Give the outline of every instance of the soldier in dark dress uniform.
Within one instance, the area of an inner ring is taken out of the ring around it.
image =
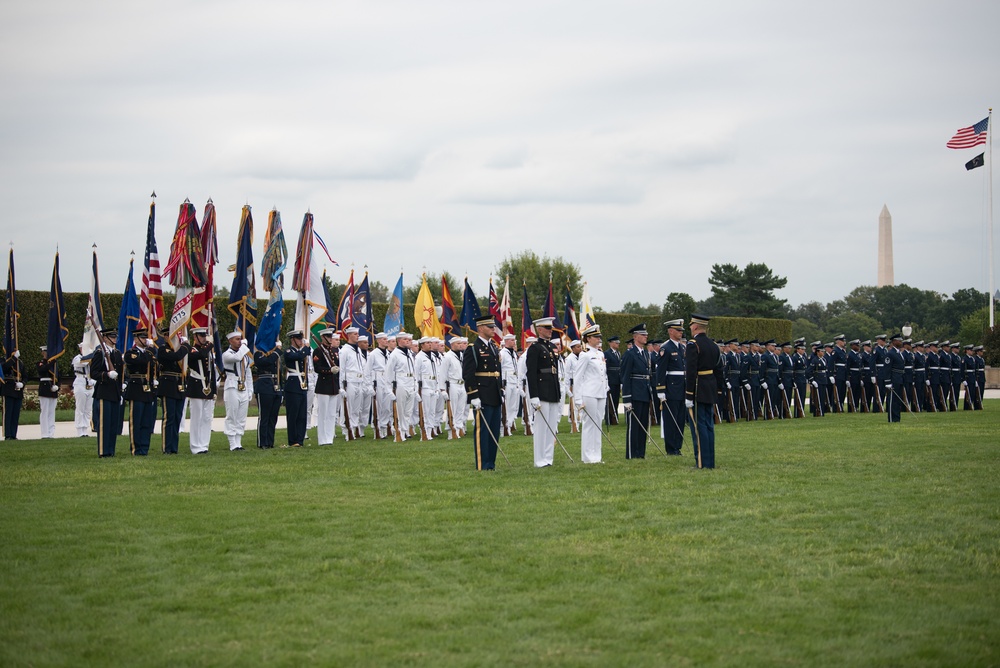
[[[828,389],[830,385],[830,378],[824,347],[820,341],[812,343],[814,350],[814,354],[809,363],[809,379],[813,389],[810,405],[812,413],[814,417],[824,416],[830,410]]]
[[[876,344],[872,351],[871,370],[871,379],[874,386],[873,391],[878,393],[873,405],[873,411],[877,412],[885,408],[886,391],[885,387],[889,374],[886,365],[886,359],[887,353],[886,342],[887,338],[885,334],[876,335]]]
[[[871,380],[874,376],[872,369],[873,360],[872,349],[872,344],[870,340],[866,340],[861,343],[861,351],[858,353],[861,360],[861,375],[862,393],[859,398],[859,401],[865,401],[869,411],[873,410],[875,402],[874,395],[876,385]]]
[[[652,384],[650,376],[650,359],[645,347],[648,336],[644,322],[630,329],[635,345],[627,350],[623,358],[621,369],[622,387],[622,399],[627,416],[626,459],[644,458],[645,454],[649,420],[649,413],[652,396]]]
[[[760,344],[758,340],[751,340],[749,343],[749,354],[747,358],[748,368],[748,380],[753,406],[753,414],[758,418],[763,418],[763,395],[762,386]]]
[[[894,334],[891,338],[891,346],[886,349],[886,367],[888,374],[888,380],[885,387],[887,392],[886,403],[886,410],[889,423],[900,422],[901,411],[904,404],[900,390],[904,383],[905,367],[905,361],[902,352],[903,339],[902,334]]]
[[[125,381],[123,388],[124,398],[129,403],[129,436],[131,453],[135,456],[147,456],[155,422],[156,412],[155,389],[154,384],[158,384],[156,377],[155,355],[147,343],[147,329],[138,329],[133,332],[134,345],[123,354]]]
[[[467,350],[463,358],[463,378],[470,404],[474,412],[474,428],[472,434],[477,470],[494,470],[498,446],[497,440],[500,436],[502,405],[502,389],[499,350],[493,342],[494,322],[493,316],[484,316],[476,321],[478,336],[471,351]]]
[[[214,359],[214,343],[209,340],[208,328],[192,328],[193,344],[187,356],[187,372],[185,392],[191,412],[188,431],[189,437],[189,446],[192,454],[207,454],[209,450],[218,384]]]
[[[846,394],[846,387],[848,376],[846,338],[845,334],[838,334],[834,339],[828,367],[834,380],[831,389],[831,402],[839,403],[836,408],[837,412],[842,412]]]
[[[953,389],[954,410],[958,410],[958,402],[964,382],[964,377],[962,357],[960,353],[962,349],[960,342],[954,342],[951,347],[951,378]]]
[[[534,413],[533,446],[535,467],[543,467],[552,465],[554,456],[555,434],[562,416],[562,393],[559,364],[560,359],[551,342],[553,318],[545,317],[534,320],[533,326],[537,334],[537,340],[526,350],[526,378],[530,408]]]
[[[938,340],[930,342],[927,346],[926,361],[925,366],[927,373],[927,381],[935,411],[940,411],[945,410],[943,398],[941,391],[940,380],[940,359],[938,351]]]
[[[715,440],[713,407],[720,387],[725,383],[720,362],[720,349],[706,334],[709,317],[692,313],[690,324],[692,338],[687,344],[685,365],[686,369],[686,396],[685,403],[692,432],[696,467],[700,469],[715,469]]]
[[[758,419],[759,413],[754,407],[752,397],[752,386],[750,381],[751,345],[751,341],[745,341],[740,343],[740,350],[738,354],[740,374],[739,387],[739,391],[742,402],[742,412],[746,420],[754,420]]]
[[[96,381],[94,392],[93,422],[96,430],[99,457],[114,457],[116,442],[121,422],[121,375],[123,371],[123,359],[121,353],[114,347],[118,332],[113,329],[106,329],[101,332],[103,341],[94,353],[90,368],[91,378]]]
[[[762,393],[766,393],[767,401],[766,411],[769,417],[780,419],[782,415],[782,406],[779,386],[780,382],[780,362],[776,350],[776,343],[773,338],[764,343],[765,350],[761,354],[762,384]]]
[[[783,418],[786,416],[791,417],[795,415],[792,395],[794,384],[794,362],[792,357],[793,351],[793,347],[791,342],[784,342],[781,346],[782,351],[779,357],[780,379],[779,387],[780,393],[780,405],[776,406],[776,410],[780,410]]]
[[[911,411],[917,409],[914,405],[913,398],[914,362],[912,348],[912,339],[907,338],[903,340],[903,345],[900,352],[904,360],[904,374],[902,388],[896,388],[903,400],[904,405],[908,407]]]
[[[926,388],[926,356],[924,350],[924,343],[921,339],[913,344],[913,397],[912,402],[915,411],[924,411],[928,410],[926,399],[927,395]]]
[[[977,345],[974,349],[976,360],[976,372],[978,392],[978,397],[977,410],[983,410],[983,401],[985,389],[985,372],[984,345]]]
[[[732,339],[727,341],[728,351],[726,354],[727,361],[726,366],[727,381],[725,385],[734,419],[738,421],[742,416],[742,404],[741,399],[742,393],[741,376],[741,358],[738,339]]]
[[[789,398],[793,401],[792,412],[793,416],[804,417],[804,409],[808,382],[807,378],[808,374],[808,363],[805,353],[806,348],[804,339],[799,339],[795,341],[795,352],[792,357],[793,361],[793,395]]]
[[[258,406],[258,413],[257,444],[260,449],[270,449],[274,447],[275,431],[283,396],[283,390],[280,377],[281,357],[281,351],[276,348],[269,351],[256,350],[254,354],[254,364],[253,368],[256,373],[254,384],[254,390]]]
[[[23,402],[24,388],[25,365],[20,359],[20,353],[17,349],[8,352],[9,356],[2,363],[3,379],[0,389],[3,397],[4,420],[3,424],[5,440],[17,440],[19,418]]]
[[[59,392],[59,373],[56,359],[48,359],[47,346],[41,346],[42,359],[37,363],[38,379],[38,394],[40,406],[40,418],[41,438],[55,438],[55,414]]]
[[[620,368],[622,355],[619,351],[620,337],[614,336],[608,339],[609,349],[604,352],[609,388],[610,399],[607,404],[605,424],[617,424],[618,406],[620,398],[621,385]]]
[[[178,454],[179,429],[184,409],[185,395],[185,380],[183,364],[192,348],[184,337],[180,338],[176,350],[171,345],[163,332],[157,342],[157,355],[159,383],[156,389],[158,396],[162,399],[161,448],[163,454]]]
[[[684,403],[686,384],[685,370],[686,348],[681,342],[684,325],[684,319],[676,319],[664,323],[668,330],[668,340],[661,345],[661,358],[657,367],[656,379],[657,403],[658,410],[662,412],[661,431],[667,455],[680,456],[683,442],[683,432],[686,419],[686,411]]]
[[[977,359],[974,353],[972,344],[967,344],[964,348],[965,355],[962,359],[963,387],[965,391],[964,410],[976,410],[977,405],[980,401],[978,394],[978,384],[976,372],[977,366]]]
[[[301,447],[305,441],[306,433],[306,399],[308,387],[308,359],[312,353],[311,349],[304,341],[304,332],[300,330],[289,331],[290,346],[284,352],[284,359],[287,372],[285,387],[286,415],[288,447]]]

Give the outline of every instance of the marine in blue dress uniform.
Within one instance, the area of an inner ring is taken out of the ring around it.
[[[700,469],[715,469],[715,440],[713,406],[720,388],[724,383],[719,347],[707,336],[709,317],[692,313],[690,324],[692,339],[688,341],[686,353],[686,381],[685,404],[691,426],[696,467]]]
[[[484,316],[476,321],[478,336],[471,351],[467,350],[463,358],[463,379],[470,404],[474,412],[474,428],[472,432],[476,466],[476,470],[494,470],[498,446],[497,440],[500,436],[503,392],[502,388],[499,350],[492,340],[494,329],[494,320],[492,316]]]
[[[156,389],[158,397],[162,398],[161,451],[165,454],[178,454],[179,429],[185,402],[185,377],[182,364],[193,348],[182,336],[179,340],[177,348],[173,348],[166,337],[167,332],[162,332],[157,341],[158,385]]]
[[[114,347],[118,332],[113,329],[106,329],[101,332],[103,340],[96,351],[91,362],[90,373],[91,377],[96,383],[94,390],[93,422],[98,436],[97,441],[99,457],[114,457],[116,441],[121,423],[121,376],[123,369],[123,355]]]
[[[889,423],[900,422],[901,411],[904,404],[901,393],[901,389],[904,383],[905,367],[905,360],[902,353],[903,339],[902,334],[894,334],[891,338],[891,346],[886,349],[886,367],[888,374],[888,381],[885,386],[887,394],[886,401],[886,410]]]
[[[151,349],[147,340],[147,329],[138,329],[133,332],[134,344],[130,349],[126,350],[123,356],[125,375],[124,398],[129,404],[129,436],[131,453],[135,456],[147,456],[155,423],[156,411],[156,387],[158,383],[156,376],[155,347]]]
[[[306,435],[306,401],[308,389],[308,360],[312,352],[311,348],[305,344],[303,330],[294,330],[288,333],[290,345],[284,352],[284,360],[287,371],[285,386],[286,415],[288,447],[301,447],[304,443]]]
[[[652,384],[650,376],[650,359],[645,346],[648,336],[645,323],[640,323],[628,331],[632,336],[635,344],[624,353],[621,369],[622,391],[622,400],[627,416],[626,459],[644,458],[648,435],[649,413],[652,396]]]
[[[605,424],[617,424],[618,407],[620,399],[621,386],[620,369],[622,356],[619,350],[620,337],[614,336],[608,339],[609,348],[604,353],[605,357],[610,399],[607,404]]]
[[[0,391],[3,397],[4,440],[17,440],[19,418],[23,402],[24,388],[25,365],[20,359],[20,351],[16,350],[7,351],[8,356],[3,362],[2,366],[3,372],[3,379],[0,383]]]
[[[676,319],[664,323],[668,331],[668,339],[660,346],[661,358],[657,366],[656,379],[656,386],[659,409],[662,413],[661,427],[667,455],[681,456],[686,409],[684,404],[686,383],[685,365],[686,349],[681,343],[684,325],[684,319]]]
[[[259,414],[257,432],[257,446],[262,449],[270,449],[274,447],[275,431],[283,396],[283,390],[280,374],[282,355],[280,350],[276,348],[269,351],[256,350],[254,354],[254,362],[253,369],[256,374],[254,380],[254,392],[257,401]]]

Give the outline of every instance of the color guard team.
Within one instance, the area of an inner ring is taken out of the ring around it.
[[[208,453],[217,394],[221,387],[225,409],[224,431],[230,451],[242,451],[250,400],[255,397],[259,414],[255,445],[273,449],[280,406],[285,403],[288,448],[303,446],[310,426],[316,426],[318,446],[332,445],[338,428],[347,441],[365,438],[370,427],[374,439],[464,438],[470,417],[476,469],[494,470],[501,438],[515,432],[519,417],[525,434],[532,436],[534,467],[553,466],[556,444],[572,460],[558,435],[567,398],[570,430],[580,433],[582,463],[602,463],[602,443],[610,440],[604,427],[618,423],[620,401],[626,420],[625,458],[642,459],[658,428],[665,456],[681,456],[685,427],[690,430],[695,468],[714,468],[714,425],[718,423],[805,417],[807,407],[814,417],[843,412],[884,412],[890,422],[898,422],[902,413],[981,410],[985,383],[983,347],[947,341],[915,342],[901,334],[875,336],[874,343],[837,335],[831,343],[797,341],[714,341],[707,336],[709,317],[694,314],[688,323],[691,339],[684,339],[684,319],[669,320],[667,341],[650,341],[644,322],[632,328],[625,351],[614,336],[605,351],[600,326],[590,326],[563,353],[561,337],[553,337],[553,318],[536,318],[526,347],[519,355],[513,334],[495,344],[493,316],[478,319],[475,341],[456,336],[447,344],[435,337],[377,334],[373,351],[355,327],[344,329],[345,343],[335,329],[320,330],[318,347],[309,347],[303,330],[290,331],[288,348],[251,352],[240,331],[229,333],[218,374],[214,346],[207,329],[197,328],[171,346],[163,334],[138,329],[124,355],[116,349],[116,330],[102,330],[102,342],[92,355],[73,357],[76,435],[97,435],[99,457],[114,457],[127,401],[130,453],[141,457],[149,452],[159,402],[162,398],[161,452],[176,455],[186,406],[190,412],[189,443],[192,454]],[[3,363],[4,435],[15,440],[24,389],[25,366],[16,350]],[[60,379],[55,361],[40,361],[37,368],[42,438],[53,438]]]

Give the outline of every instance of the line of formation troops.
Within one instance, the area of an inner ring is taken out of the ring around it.
[[[221,389],[226,410],[224,429],[231,451],[241,451],[250,400],[256,398],[259,414],[256,436],[258,448],[273,449],[280,406],[285,405],[288,447],[302,447],[314,425],[319,446],[332,444],[338,427],[346,440],[364,439],[370,429],[374,439],[462,438],[471,420],[476,469],[494,469],[501,439],[520,428],[533,437],[535,467],[552,466],[556,444],[573,460],[558,436],[568,399],[569,431],[580,432],[582,463],[601,463],[604,441],[616,448],[605,427],[618,424],[621,404],[626,420],[625,458],[644,458],[647,442],[661,448],[652,435],[658,429],[666,456],[680,456],[686,426],[690,430],[696,468],[714,468],[714,424],[725,422],[799,418],[840,412],[885,412],[890,422],[899,422],[901,413],[981,410],[985,381],[983,347],[947,341],[913,342],[900,334],[876,336],[875,343],[838,336],[831,343],[797,341],[784,343],[709,339],[707,316],[692,315],[687,339],[683,318],[667,322],[668,340],[649,340],[644,322],[632,328],[624,351],[615,336],[605,350],[599,325],[588,328],[564,350],[560,338],[552,336],[552,318],[536,319],[525,350],[516,350],[516,337],[508,335],[497,346],[491,316],[478,321],[475,341],[453,336],[448,345],[434,337],[376,334],[373,350],[355,327],[342,334],[332,329],[321,330],[317,347],[308,346],[303,330],[291,331],[287,348],[252,352],[239,332],[230,333],[219,364],[207,329],[196,329],[172,346],[161,333],[138,330],[124,355],[116,349],[116,331],[102,331],[103,342],[93,354],[73,358],[77,434],[85,437],[96,431],[99,457],[113,457],[123,426],[123,405],[128,404],[130,452],[140,456],[149,453],[158,407],[162,403],[161,452],[175,455],[188,410],[191,453],[207,454],[217,397]],[[4,438],[16,440],[26,372],[18,350],[3,361]],[[42,438],[54,437],[55,407],[62,380],[56,361],[37,363]]]

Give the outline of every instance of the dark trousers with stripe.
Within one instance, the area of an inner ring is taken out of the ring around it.
[[[680,455],[683,443],[683,433],[685,422],[685,413],[684,400],[668,400],[664,402],[662,422],[665,446],[668,455]]]
[[[4,396],[3,401],[4,435],[5,439],[16,439],[17,435],[19,418],[23,401],[23,397],[14,397]]]
[[[162,442],[162,452],[165,454],[177,454],[179,442],[179,429],[184,407],[184,397],[173,398],[164,396],[163,399],[163,415],[161,428]]]
[[[129,400],[129,430],[130,447],[132,455],[144,456],[148,454],[151,437],[154,427],[157,408],[155,401],[147,401]]]
[[[289,445],[303,445],[305,440],[306,432],[306,393],[300,393],[286,392],[286,406],[287,436]]]
[[[277,421],[282,400],[281,394],[257,394],[258,409],[259,415],[258,419],[257,442],[258,447],[265,449],[273,448],[275,431]]]
[[[649,402],[632,401],[632,410],[628,414],[626,448],[626,459],[644,459],[645,455],[649,420]]]
[[[502,407],[483,405],[480,411],[474,410],[474,428],[472,434],[475,453],[477,470],[495,470],[495,462],[498,449],[497,440],[500,434]]]
[[[99,457],[113,457],[115,453],[116,442],[122,422],[121,414],[122,408],[120,400],[108,400],[94,399],[93,410],[93,421],[97,435],[97,441]]]
[[[694,408],[688,409],[688,418],[690,423],[694,447],[695,464],[699,468],[715,469],[715,447],[713,409],[712,404],[697,402]]]

